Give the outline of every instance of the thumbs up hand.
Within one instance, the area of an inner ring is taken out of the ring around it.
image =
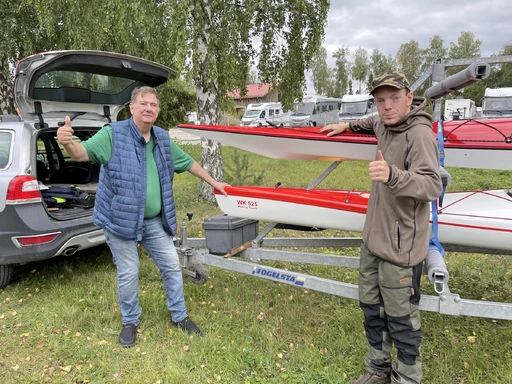
[[[65,124],[58,129],[57,132],[57,138],[60,144],[65,145],[63,146],[69,145],[72,141],[72,136],[74,132],[74,131],[71,126],[71,121],[68,115],[65,118]]]
[[[369,174],[372,180],[381,182],[385,183],[389,180],[390,170],[388,164],[385,160],[382,154],[381,150],[378,150],[377,155],[377,160],[373,161],[369,164]]]

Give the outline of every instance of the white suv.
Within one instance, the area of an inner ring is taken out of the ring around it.
[[[99,166],[88,163],[78,163],[68,157],[56,140],[56,131],[66,115],[72,117],[75,140],[84,140],[95,134],[103,125],[116,120],[117,115],[130,100],[132,90],[136,87],[146,85],[155,87],[167,81],[170,71],[167,67],[139,58],[115,53],[96,51],[55,51],[34,55],[19,61],[16,68],[13,88],[15,104],[18,108],[21,116],[7,115],[0,116],[0,289],[10,283],[16,265],[63,255],[71,255],[80,250],[105,243],[103,231],[92,223],[92,208],[99,175]],[[74,185],[87,194],[88,204],[72,203],[49,204],[42,198],[41,191],[52,186],[63,186],[68,187]]]

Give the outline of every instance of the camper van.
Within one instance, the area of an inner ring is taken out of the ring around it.
[[[255,103],[253,104],[249,104],[244,114],[241,119],[241,126],[277,126],[281,127],[290,125],[290,112],[283,112],[281,103]]]
[[[339,122],[339,112],[342,100],[339,98],[334,98],[322,96],[306,96],[302,101],[295,103],[294,111],[290,114],[291,126],[324,126],[328,124]]]
[[[377,112],[375,104],[373,102],[373,96],[369,94],[360,94],[356,95],[344,95],[342,98],[341,106],[339,114],[340,122],[347,122],[352,120],[356,120],[360,118],[374,114]]]
[[[470,99],[453,99],[445,101],[444,117],[446,121],[455,120],[463,120],[472,119],[476,117],[476,106],[474,101]]]
[[[501,88],[495,89],[487,88],[485,91],[484,96],[481,103],[482,109],[482,118],[489,118],[512,117],[512,86],[507,88]]]

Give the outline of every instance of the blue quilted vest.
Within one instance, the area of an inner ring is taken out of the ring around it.
[[[147,169],[146,164],[146,141],[137,128],[131,117],[130,119],[110,124],[113,131],[113,142],[112,155],[107,164],[101,167],[99,182],[96,194],[94,212],[94,224],[117,236],[127,240],[142,240],[142,228],[146,196]],[[171,236],[176,233],[176,213],[172,187],[174,174],[174,166],[172,160],[170,141],[168,132],[158,126],[153,126],[151,132],[155,145],[153,154],[160,177],[162,200],[162,207],[161,216],[164,229]]]

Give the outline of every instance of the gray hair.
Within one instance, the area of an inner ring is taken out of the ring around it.
[[[139,96],[143,96],[144,94],[149,93],[154,94],[158,101],[159,101],[157,90],[155,88],[148,86],[140,86],[142,87],[137,87],[132,91],[130,103],[135,104],[137,99]]]

